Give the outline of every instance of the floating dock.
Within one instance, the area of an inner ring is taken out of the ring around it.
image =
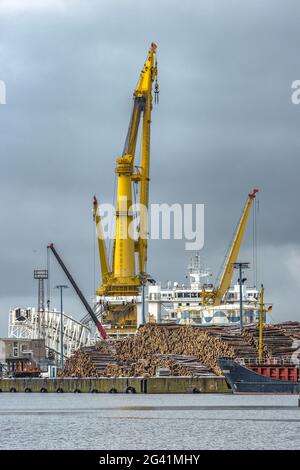
[[[0,379],[0,391],[10,393],[20,392],[24,393],[127,393],[150,394],[203,393],[232,393],[226,382],[224,377],[187,377],[169,376],[167,377],[114,377],[92,378],[53,378],[49,379],[37,378]]]

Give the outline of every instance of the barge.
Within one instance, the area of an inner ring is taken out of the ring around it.
[[[299,382],[299,366],[286,361],[274,360],[264,363],[251,362],[242,364],[236,360],[225,358],[220,358],[217,363],[221,369],[226,381],[234,394],[299,394],[300,383]]]

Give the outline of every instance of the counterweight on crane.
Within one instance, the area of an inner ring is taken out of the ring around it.
[[[102,285],[97,289],[97,294],[101,296],[135,296],[139,294],[140,287],[146,280],[147,242],[148,223],[147,216],[149,193],[150,137],[151,114],[152,108],[152,93],[153,83],[157,75],[156,51],[157,45],[152,43],[146,60],[133,95],[133,108],[127,135],[122,156],[118,158],[116,166],[117,183],[116,222],[115,237],[112,249],[112,261],[111,266],[108,259],[98,204],[94,197],[94,219],[97,226],[98,244],[102,277]],[[132,207],[133,184],[139,184],[140,199],[138,233],[138,240],[133,239],[133,225],[134,213]],[[141,119],[142,121],[142,131],[141,142],[142,146],[140,167],[135,165],[135,158],[138,135]],[[158,86],[156,81],[154,94],[158,94]],[[136,265],[136,251],[138,255],[138,269]]]

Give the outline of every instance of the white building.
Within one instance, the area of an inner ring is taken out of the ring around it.
[[[10,309],[9,316],[8,334],[9,338],[26,339],[37,339],[44,338],[47,351],[54,356],[56,361],[60,362],[61,341],[61,314],[56,309],[50,310],[47,309],[39,314],[36,309],[31,307],[27,308],[22,308],[18,307]],[[70,357],[75,350],[83,346],[89,345],[94,339],[93,335],[89,327],[81,322],[63,313],[63,334],[64,356],[66,358]]]

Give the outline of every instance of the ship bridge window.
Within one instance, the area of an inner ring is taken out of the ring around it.
[[[160,294],[158,293],[150,293],[149,298],[149,300],[155,301],[153,300],[160,300]]]

